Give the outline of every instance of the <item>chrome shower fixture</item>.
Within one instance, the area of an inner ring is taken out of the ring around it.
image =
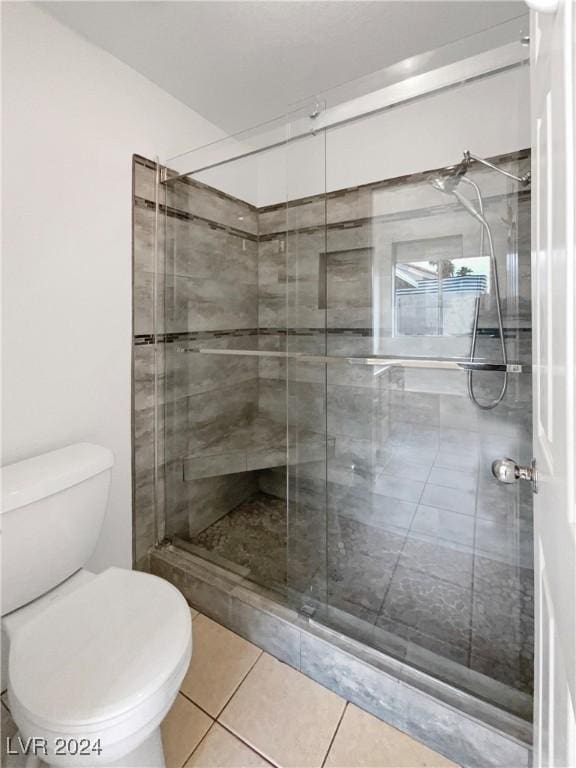
[[[487,160],[471,154],[469,150],[465,150],[464,153],[464,159],[461,164],[466,164],[466,169],[468,169],[473,162],[477,162],[492,170],[493,170],[504,176],[509,178],[524,186],[529,186],[531,182],[531,175],[530,171],[521,176],[518,176],[495,165]]]
[[[431,182],[434,187],[440,191],[448,194],[453,193],[456,188],[469,169],[470,164],[469,153],[465,152],[463,160],[456,166],[449,168],[447,173],[444,175],[435,177]]]
[[[478,184],[466,175],[472,163],[477,162],[525,186],[530,185],[530,172],[520,177],[496,166],[490,162],[472,155],[469,151],[465,151],[461,162],[447,171],[444,175],[434,177],[430,182],[435,189],[455,197],[462,206],[481,226],[480,234],[479,253],[483,256],[485,238],[488,243],[497,317],[498,329],[503,364],[506,366],[508,362],[505,338],[501,295],[499,281],[497,262],[491,228],[485,216],[482,195]],[[508,375],[505,371],[501,388],[497,397],[487,403],[480,403],[474,391],[473,380],[473,372],[469,370],[467,376],[467,395],[482,410],[494,409],[503,399],[507,391]],[[474,316],[469,361],[475,360],[479,329],[480,296],[476,296]],[[476,205],[461,193],[459,187],[463,182],[473,189],[476,197]]]
[[[452,193],[463,179],[473,163],[476,162],[504,176],[513,180],[523,186],[529,186],[531,182],[531,174],[529,171],[521,176],[514,174],[495,165],[489,161],[472,154],[468,149],[463,154],[463,159],[459,164],[448,169],[445,174],[435,177],[431,182],[434,187],[440,191],[447,193]]]

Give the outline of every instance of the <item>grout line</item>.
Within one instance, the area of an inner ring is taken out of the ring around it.
[[[424,483],[417,502],[416,501],[414,511],[410,520],[410,524],[407,529],[402,546],[400,550],[391,576],[386,589],[384,595],[377,612],[377,616],[375,626],[377,626],[378,619],[381,615],[395,575],[408,540],[410,538],[409,533],[420,505],[423,494],[426,487],[427,481]],[[428,472],[427,478],[430,476],[433,465],[432,463]],[[439,450],[437,450],[434,461],[437,457]]]
[[[211,724],[206,732],[202,737],[198,743],[192,750],[185,759],[180,768],[184,768],[189,761],[200,746],[204,741],[213,728],[217,721],[213,719]]]
[[[191,703],[196,707],[203,713],[209,717],[213,722],[217,719],[212,715],[195,701],[194,701],[185,693],[180,689],[178,693],[182,695],[187,701]]]
[[[181,690],[179,692],[184,698],[195,706],[212,720],[211,725],[200,741],[187,757],[180,768],[183,768],[213,729],[215,722],[270,764],[279,768],[281,767],[264,754],[256,747],[247,741],[223,722],[220,719],[225,710],[264,653],[264,650],[260,649],[260,652],[255,660],[220,710],[216,717],[211,714],[189,696]],[[342,712],[323,761],[322,765],[323,767],[348,705],[348,701],[344,700],[345,705]],[[294,670],[301,673],[300,670]]]
[[[392,583],[392,581],[400,564],[400,560],[407,544],[408,540],[414,538],[410,536],[410,532],[419,507],[426,488],[429,483],[429,479],[431,475],[437,459],[440,453],[440,447],[438,447],[433,460],[428,471],[427,477],[425,481],[414,512],[411,518],[398,559],[395,564],[393,572],[381,603],[377,612],[376,626],[379,619],[383,612],[385,603],[389,593]],[[438,432],[440,432],[440,427],[438,427]]]
[[[211,714],[182,690],[179,691],[184,697],[212,719],[212,720],[216,721],[221,715],[248,676],[264,652],[263,650],[259,648],[260,653],[258,655],[255,660],[234,689],[220,709],[217,715]]]
[[[345,705],[343,709],[329,744],[321,765],[321,768],[324,768],[325,764],[334,742],[349,704],[349,701],[345,700]]]
[[[264,653],[263,649],[259,648],[260,652],[253,663],[242,678],[218,714],[216,718],[217,719],[220,717],[228,705],[232,700],[252,671]]]
[[[261,757],[268,763],[272,766],[277,766],[277,768],[281,768],[272,759],[268,757],[257,748],[247,741],[239,734],[234,731],[228,726],[224,723],[219,720],[217,720],[218,725],[221,727],[247,747]]]

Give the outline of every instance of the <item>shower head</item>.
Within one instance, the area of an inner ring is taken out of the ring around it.
[[[466,151],[461,162],[457,165],[449,169],[446,174],[433,177],[430,182],[434,188],[447,194],[452,194],[460,182],[467,172],[471,162],[470,153]]]
[[[472,163],[476,162],[494,171],[503,176],[513,180],[524,187],[530,186],[531,180],[531,175],[529,171],[519,176],[485,159],[472,154],[470,151],[466,150],[463,154],[463,159],[459,164],[446,170],[446,172],[431,179],[430,182],[434,188],[447,194],[451,194],[464,178]]]
[[[471,179],[466,176],[467,171],[474,158],[468,150],[463,153],[463,160],[456,166],[450,168],[448,173],[443,176],[439,176],[431,179],[431,183],[434,188],[456,198],[469,214],[471,215],[485,227],[488,227],[484,214],[484,210],[482,198],[478,185]],[[475,190],[478,201],[478,208],[464,196],[458,188],[461,183],[469,185]]]
[[[462,162],[451,170],[450,174],[442,177],[435,177],[430,182],[434,188],[456,198],[466,211],[472,216],[484,227],[488,227],[487,221],[484,217],[484,208],[481,194],[477,183],[465,176],[471,157],[466,151]],[[462,183],[469,185],[475,190],[478,202],[478,207],[465,197],[457,187]]]

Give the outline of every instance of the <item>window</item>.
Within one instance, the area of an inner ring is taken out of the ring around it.
[[[458,235],[393,243],[393,270],[394,334],[414,336],[442,336],[467,335],[471,333],[476,299],[479,295],[487,293],[489,276],[489,259],[483,256],[463,257],[462,237]]]

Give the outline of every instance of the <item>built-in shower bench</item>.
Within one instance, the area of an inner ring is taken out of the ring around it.
[[[259,415],[249,422],[237,428],[224,438],[207,446],[199,453],[187,456],[183,460],[183,480],[188,481],[261,469],[325,460],[328,452],[333,452],[334,440],[321,433],[294,427],[286,428],[286,425]]]

